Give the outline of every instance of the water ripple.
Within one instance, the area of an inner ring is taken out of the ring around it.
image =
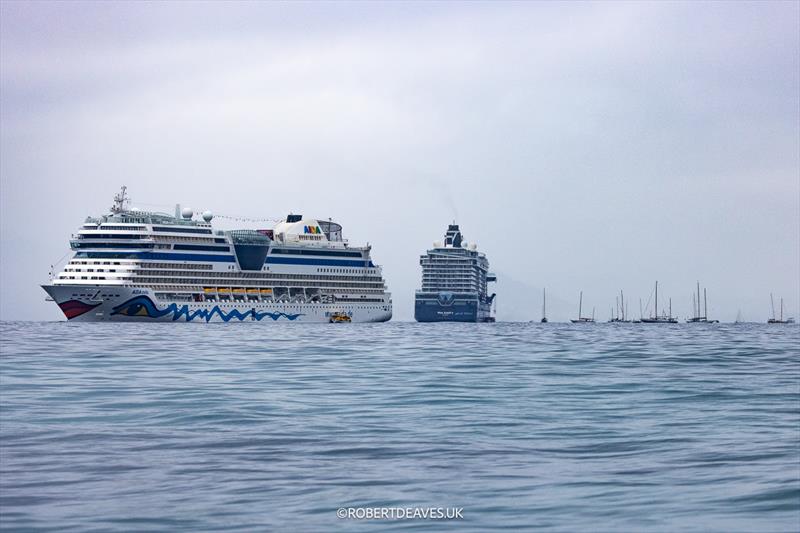
[[[0,525],[1,529],[78,531],[183,530],[428,530],[469,531],[537,529],[556,531],[800,531],[800,328],[759,325],[675,326],[520,324],[348,324],[309,328],[294,324],[153,324],[3,323],[0,327]],[[337,507],[463,507],[465,520],[455,523],[408,520],[361,522],[336,519]]]

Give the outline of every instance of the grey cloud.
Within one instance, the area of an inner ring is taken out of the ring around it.
[[[634,299],[648,294],[657,277],[685,315],[695,279],[708,284],[720,318],[732,319],[740,307],[750,319],[766,318],[769,290],[782,293],[798,315],[800,259],[800,105],[798,4],[792,3],[495,3],[276,4],[4,3],[0,20],[0,145],[2,318],[58,318],[37,287],[83,217],[105,209],[113,192],[124,182],[142,203],[198,205],[222,212],[274,217],[292,210],[341,221],[351,241],[372,243],[394,294],[397,318],[410,318],[418,273],[417,258],[456,216],[469,241],[478,243],[498,270],[513,279],[513,299],[498,283],[500,318],[537,318],[541,285],[567,303],[583,288],[605,310],[621,286]]]

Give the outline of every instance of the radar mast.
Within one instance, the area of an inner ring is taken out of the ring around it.
[[[117,214],[127,210],[127,205],[129,202],[129,197],[126,196],[127,187],[123,185],[120,192],[114,196],[114,204],[111,208],[111,214]]]

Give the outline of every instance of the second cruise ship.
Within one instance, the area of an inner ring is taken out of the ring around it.
[[[353,247],[342,237],[342,226],[334,222],[290,215],[270,229],[221,231],[212,228],[213,215],[208,211],[197,217],[191,209],[176,210],[175,216],[129,208],[124,186],[109,213],[97,218],[88,218],[69,244],[75,253],[61,272],[42,287],[70,321],[111,321],[224,322],[255,321],[266,323],[279,321],[302,322],[382,322],[392,318],[392,299],[386,289],[381,267],[374,264],[370,256],[371,246]]]
[[[443,243],[434,243],[434,247],[421,256],[422,276],[421,289],[415,293],[415,319],[420,322],[454,321],[459,322],[491,322],[495,321],[492,306],[496,294],[488,295],[487,283],[496,281],[496,276],[489,272],[489,263],[484,253],[477,252],[477,245],[464,242],[459,226],[455,223],[448,226]]]

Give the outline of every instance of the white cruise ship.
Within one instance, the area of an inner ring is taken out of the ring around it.
[[[392,302],[384,281],[381,267],[372,263],[369,246],[353,247],[342,237],[342,227],[338,223],[290,215],[270,230],[213,230],[211,223],[213,216],[208,210],[198,217],[189,209],[176,210],[176,216],[130,209],[124,186],[109,213],[99,218],[88,218],[71,242],[74,255],[44,289],[69,320],[79,321],[264,322],[382,322],[392,318]]]

